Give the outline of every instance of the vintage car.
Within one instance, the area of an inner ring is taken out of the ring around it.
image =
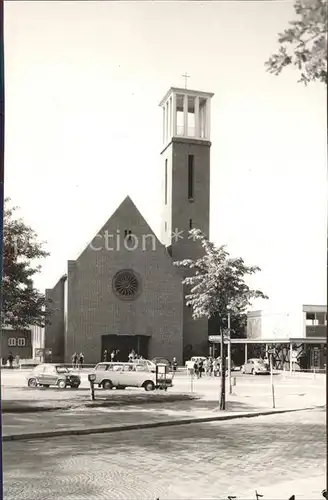
[[[80,386],[81,382],[80,376],[70,371],[65,367],[60,365],[52,364],[44,363],[46,364],[41,364],[32,370],[27,377],[27,383],[29,387],[36,387],[40,386],[45,387],[55,386],[61,389],[65,389],[66,387],[70,387],[76,389]]]
[[[173,386],[172,381],[172,374],[166,374],[162,385],[156,378],[156,366],[150,360],[141,360],[145,362],[130,362],[126,363],[116,362],[104,362],[98,363],[92,373],[95,375],[94,384],[107,390],[115,388],[118,389],[124,389],[127,387],[141,387],[148,391],[154,390],[157,386],[161,387],[165,384],[165,388]]]
[[[241,368],[241,373],[248,374],[259,375],[261,374],[266,375],[270,373],[270,370],[268,364],[263,360],[259,358],[252,358],[247,361]]]

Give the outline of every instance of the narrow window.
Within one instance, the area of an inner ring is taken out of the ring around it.
[[[17,340],[17,344],[19,347],[23,347],[26,345],[26,341],[25,338],[18,338]]]
[[[193,200],[194,194],[193,190],[194,186],[194,155],[188,155],[188,200]]]
[[[189,219],[189,229],[192,229],[192,219]]]
[[[124,237],[126,241],[131,241],[132,237],[131,239],[131,230],[129,230],[125,229],[124,232]]]
[[[9,347],[13,347],[16,346],[16,338],[9,338],[8,341],[8,345]]]
[[[320,325],[325,325],[325,313],[318,312],[314,314],[316,314],[316,316],[317,324]]]
[[[168,161],[169,160],[165,159],[165,206],[167,203],[167,169]]]

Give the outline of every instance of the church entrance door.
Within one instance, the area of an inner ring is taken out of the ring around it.
[[[146,359],[148,358],[148,354],[149,336],[139,335],[103,335],[101,345],[101,360],[103,360],[103,354],[106,349],[109,355],[113,350],[118,351],[117,360],[123,362],[128,362],[128,356],[132,349],[139,355]]]

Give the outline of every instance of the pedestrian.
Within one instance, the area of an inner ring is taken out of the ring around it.
[[[134,350],[131,350],[128,356],[128,358],[129,362],[133,362],[134,358],[135,358],[135,354]]]
[[[72,356],[72,367],[75,368],[77,367],[78,357],[77,353],[75,352]]]
[[[82,352],[79,355],[79,368],[83,368],[84,358],[84,356]]]
[[[176,358],[177,357],[173,357],[172,363],[172,367],[174,372],[178,370],[177,369],[178,364]]]
[[[103,361],[106,362],[108,361],[108,352],[106,348],[103,354]]]
[[[115,351],[113,350],[110,355],[111,361],[112,362],[116,361],[115,360]]]
[[[213,361],[213,373],[214,377],[217,377],[219,365],[218,367],[218,361],[219,360],[215,359]]]
[[[213,359],[214,358],[210,357],[209,362],[209,375],[212,376],[213,374]]]
[[[198,363],[196,361],[194,364],[194,373],[197,377],[198,379],[199,377]]]
[[[13,362],[14,358],[11,352],[10,351],[8,356],[9,368],[12,369],[13,369]]]
[[[199,363],[199,378],[202,378],[202,374],[204,371],[204,364],[203,360],[200,360]]]

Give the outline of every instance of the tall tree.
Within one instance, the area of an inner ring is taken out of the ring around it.
[[[278,41],[280,45],[278,52],[271,56],[265,64],[268,71],[278,76],[286,66],[295,65],[300,72],[301,76],[299,81],[306,85],[312,81],[317,81],[327,84],[327,30],[328,26],[327,17],[327,0],[297,0],[294,6],[298,19],[290,22],[290,27],[286,29],[278,35]]]
[[[258,272],[260,268],[256,266],[246,266],[242,258],[231,258],[224,246],[216,247],[199,229],[193,229],[189,232],[196,244],[200,244],[204,251],[204,255],[196,260],[185,259],[174,263],[178,267],[193,270],[192,276],[184,277],[183,282],[189,292],[186,296],[186,304],[192,308],[192,314],[194,319],[205,317],[209,319],[215,316],[219,318],[221,325],[220,329],[221,337],[221,386],[220,409],[225,410],[225,352],[223,336],[225,329],[223,323],[229,314],[236,317],[243,315],[254,299],[265,299],[269,298],[261,291],[251,289],[246,283],[245,278]]]
[[[41,270],[41,266],[37,262],[50,254],[44,249],[44,243],[38,241],[35,231],[30,227],[20,218],[15,217],[16,207],[10,206],[10,199],[5,199],[4,222],[4,256],[2,294],[2,311],[1,322],[3,327],[8,326],[18,329],[26,329],[33,325],[44,326],[47,321],[49,313],[45,311],[45,307],[46,303],[45,296],[34,287],[33,278]]]

